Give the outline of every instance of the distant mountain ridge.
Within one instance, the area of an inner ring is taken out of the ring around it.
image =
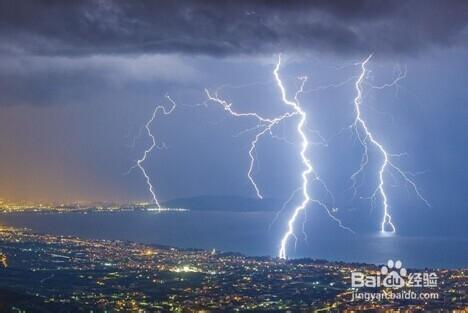
[[[182,208],[197,211],[227,211],[244,212],[267,211],[278,211],[283,204],[281,200],[275,199],[260,199],[235,196],[199,196],[195,197],[179,198],[163,202],[162,206],[170,208]]]

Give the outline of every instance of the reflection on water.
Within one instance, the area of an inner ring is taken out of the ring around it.
[[[269,228],[275,214],[262,212],[246,213],[224,212],[169,212],[165,213],[131,212],[122,213],[60,214],[28,214],[0,215],[1,224],[19,227],[27,227],[39,232],[80,236],[87,238],[118,239],[174,246],[185,248],[201,248],[240,252],[250,255],[276,255],[279,241],[285,226],[280,221]],[[292,239],[289,245],[289,256],[294,257],[308,257],[352,262],[384,263],[389,259],[401,259],[407,267],[468,267],[468,240],[463,238],[417,237],[404,237],[396,235],[383,236],[379,233],[374,235],[353,235],[335,227],[319,225],[308,229],[307,241],[299,232],[296,250]]]

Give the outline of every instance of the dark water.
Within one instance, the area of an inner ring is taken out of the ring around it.
[[[116,239],[158,244],[187,248],[200,248],[239,252],[249,255],[277,255],[278,245],[285,226],[281,221],[270,226],[275,213],[195,212],[168,212],[164,213],[128,212],[123,213],[98,213],[80,214],[76,213],[60,214],[39,214],[33,213],[0,215],[0,225],[26,227],[38,232],[80,236],[85,238]],[[468,267],[468,239],[452,237],[413,237],[370,235],[355,235],[334,227],[319,225],[315,227],[307,226],[307,242],[299,225],[298,238],[296,249],[293,238],[289,243],[288,253],[290,257],[306,257],[353,262],[361,262],[381,264],[390,259],[401,259],[406,267],[442,267],[455,268]]]

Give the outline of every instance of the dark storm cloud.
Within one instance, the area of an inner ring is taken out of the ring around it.
[[[0,3],[0,49],[4,51],[48,55],[82,55],[115,53],[170,52],[196,54],[225,55],[268,53],[282,51],[321,51],[345,54],[374,51],[381,53],[410,53],[436,46],[455,45],[467,41],[468,2],[464,1],[267,1],[84,1],[4,1]]]

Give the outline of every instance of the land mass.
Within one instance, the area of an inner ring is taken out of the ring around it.
[[[379,266],[353,263],[334,262],[306,259],[288,261],[267,257],[247,257],[240,254],[213,251],[164,248],[124,241],[92,240],[75,237],[38,234],[27,230],[2,227],[0,231],[0,312],[22,311],[29,312],[249,312],[350,312],[354,311],[371,312],[395,311],[418,312],[440,312],[444,311],[465,312],[467,300],[466,287],[468,280],[466,270],[435,270],[440,283],[434,288],[420,288],[416,291],[437,293],[438,298],[410,301],[403,299],[384,299],[379,302],[353,298],[350,279],[351,273],[358,272],[374,276]],[[372,292],[384,292],[379,288]]]
[[[237,196],[198,196],[196,197],[178,198],[162,203],[162,206],[170,208],[182,208],[195,211],[231,211],[242,212],[265,211],[278,211],[283,205],[283,200],[269,198],[265,199],[250,198]]]

